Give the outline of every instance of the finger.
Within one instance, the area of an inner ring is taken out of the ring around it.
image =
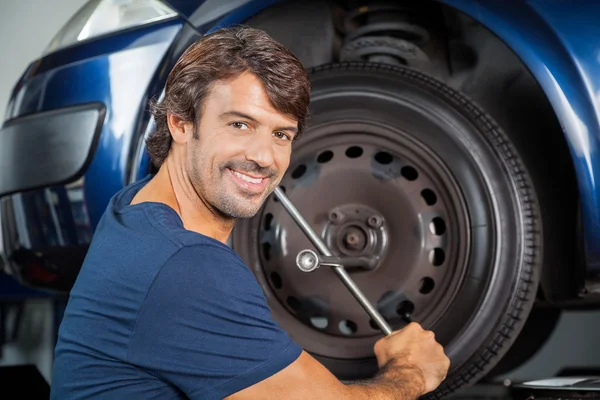
[[[435,341],[435,334],[434,332],[430,330],[423,331],[426,336],[426,338],[432,341]]]

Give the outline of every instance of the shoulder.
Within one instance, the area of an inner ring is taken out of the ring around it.
[[[201,243],[184,246],[175,251],[162,267],[150,289],[149,298],[169,297],[169,301],[177,301],[178,306],[187,306],[196,309],[200,303],[204,305],[216,302],[222,307],[227,307],[232,309],[253,307],[263,309],[267,306],[263,292],[254,275],[241,259],[232,249],[217,241],[206,240]]]
[[[251,273],[239,255],[226,245],[209,238],[205,238],[192,244],[185,244],[174,251],[170,258],[164,264],[163,269],[168,270],[176,270],[180,272],[186,272],[187,277],[192,277],[198,275],[205,277],[214,275],[223,278],[233,275],[241,274],[246,275]]]

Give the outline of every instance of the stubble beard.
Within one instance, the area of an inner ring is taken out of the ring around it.
[[[207,196],[207,201],[222,215],[228,218],[237,220],[242,219],[249,219],[254,217],[259,211],[268,197],[275,188],[270,187],[266,188],[263,194],[252,196],[247,196],[238,192],[229,191],[221,184],[215,186],[211,189],[204,188]],[[227,179],[224,175],[230,173],[225,169],[220,169],[218,178],[220,183]],[[206,193],[206,189],[210,190],[210,193]]]
[[[210,167],[204,167],[199,160],[202,156],[196,153],[192,155],[189,176],[191,182],[197,194],[206,205],[214,212],[218,213],[221,218],[230,220],[249,219],[254,217],[259,211],[268,197],[274,190],[279,179],[274,170],[263,171],[263,174],[268,176],[271,182],[263,194],[252,196],[246,196],[232,190],[226,190],[228,185],[224,185],[226,179],[231,179],[224,174],[229,174],[228,168],[239,169],[251,172],[261,171],[261,168],[254,163],[244,162],[225,162],[218,166],[217,171],[211,173],[212,177],[208,176],[206,180],[201,176],[201,171],[209,171]],[[208,185],[204,184],[205,181],[210,183]]]

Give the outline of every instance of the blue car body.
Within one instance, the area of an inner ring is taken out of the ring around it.
[[[46,55],[32,63],[15,86],[8,106],[2,140],[9,136],[11,146],[3,146],[0,191],[3,199],[3,213],[13,215],[11,229],[19,235],[5,235],[5,253],[9,264],[19,268],[26,265],[27,282],[42,287],[62,288],[61,277],[50,272],[54,269],[52,257],[39,258],[35,255],[49,248],[76,249],[89,243],[94,230],[111,196],[125,185],[145,175],[151,166],[143,145],[143,136],[151,125],[146,106],[148,99],[162,91],[170,68],[184,49],[199,37],[220,27],[241,23],[279,1],[273,0],[234,1],[228,2],[172,0],[168,2],[180,14],[170,19],[93,39],[90,43],[77,44]],[[600,36],[596,33],[600,22],[600,3],[585,1],[516,1],[507,6],[505,2],[492,0],[442,0],[441,2],[470,16],[500,38],[522,61],[534,76],[552,105],[563,128],[577,178],[583,234],[586,273],[590,276],[600,275],[600,157]],[[67,161],[53,160],[62,166],[51,171],[34,154],[40,154],[38,136],[33,135],[24,140],[19,127],[23,124],[43,124],[65,115],[80,115],[91,127],[80,145],[85,149],[82,156]],[[18,172],[11,167],[15,157],[30,157],[31,171]],[[22,149],[22,154],[15,155],[14,148]],[[82,262],[80,253],[74,262]],[[64,259],[64,252],[55,256]]]
[[[508,6],[502,1],[447,0],[446,3],[472,16],[498,36],[509,46],[531,71],[551,103],[564,131],[575,168],[580,197],[584,234],[586,265],[591,274],[600,274],[600,152],[600,37],[596,31],[600,18],[600,3],[581,1],[550,1],[536,0],[513,2]]]

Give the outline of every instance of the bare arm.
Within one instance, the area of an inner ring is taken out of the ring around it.
[[[373,379],[348,385],[343,384],[320,363],[309,354],[304,351],[297,360],[286,368],[274,375],[262,381],[227,398],[229,400],[264,399],[300,399],[315,398],[365,400],[404,399],[409,400],[416,399],[423,391],[423,382],[420,372],[410,367],[386,367]]]
[[[371,379],[346,385],[341,382],[321,364],[309,354],[305,352],[293,363],[276,374],[227,398],[228,400],[265,399],[293,399],[322,398],[362,400],[385,400],[390,399],[413,400],[430,391],[434,390],[444,378],[449,366],[449,362],[441,347],[435,340],[432,332],[423,330],[419,325],[413,323],[404,329],[378,341],[375,347],[375,352],[380,368],[379,372]]]
[[[368,399],[379,400],[396,399],[400,400],[411,399],[416,399],[426,392],[424,380],[422,373],[419,368],[411,365],[390,362],[382,368],[374,378],[349,385],[350,394],[348,399]]]

